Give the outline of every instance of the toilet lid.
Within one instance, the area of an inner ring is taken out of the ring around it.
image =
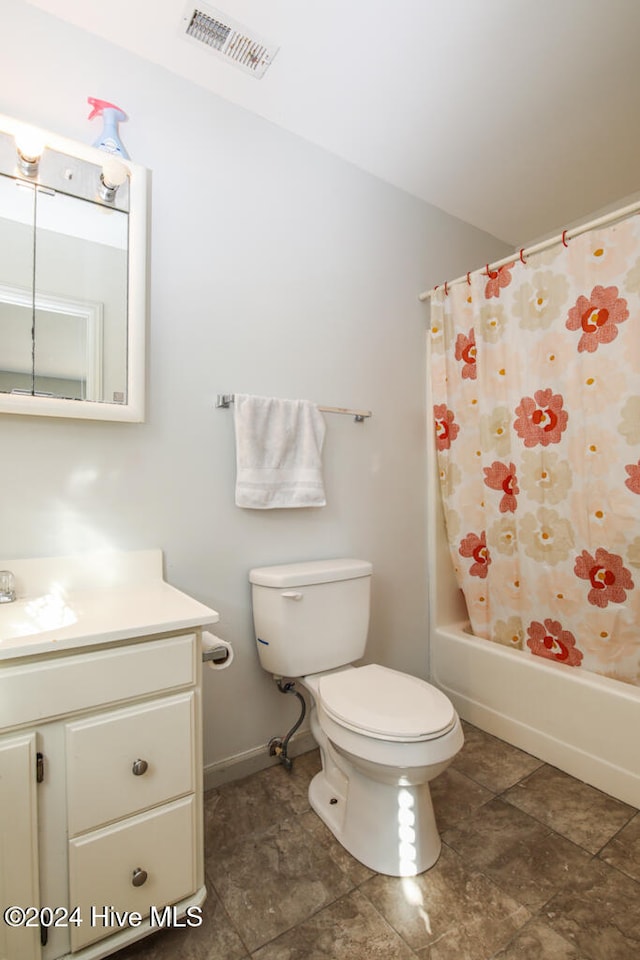
[[[442,735],[455,723],[456,715],[452,704],[446,696],[426,681],[377,665],[367,665],[322,676],[319,681],[318,694],[322,706],[330,717],[343,726],[363,732],[378,739],[397,740],[423,740]]]

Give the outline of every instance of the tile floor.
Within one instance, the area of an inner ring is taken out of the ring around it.
[[[465,746],[450,768],[432,784],[432,795],[444,844],[437,865],[419,877],[404,880],[376,874],[353,859],[338,844],[307,804],[307,784],[320,765],[317,750],[295,759],[291,775],[278,765],[205,794],[207,896],[203,925],[198,929],[161,931],[115,955],[118,960],[341,960],[638,960],[640,956],[640,812],[465,723]]]

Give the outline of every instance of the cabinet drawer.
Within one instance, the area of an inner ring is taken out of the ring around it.
[[[195,693],[190,692],[66,724],[68,821],[69,836],[73,836],[194,791],[195,747]]]
[[[195,831],[195,799],[188,797],[71,841],[69,845],[69,883],[70,903],[78,908],[84,923],[70,928],[72,952],[77,950],[120,929],[111,912],[105,920],[99,916],[105,909],[121,913],[136,911],[146,918],[152,906],[159,908],[176,902],[192,894],[196,888]],[[146,880],[140,887],[133,884],[135,871],[146,871]]]
[[[45,659],[0,669],[0,729],[38,722],[58,716],[196,683],[196,634],[185,635],[94,650],[86,653]]]

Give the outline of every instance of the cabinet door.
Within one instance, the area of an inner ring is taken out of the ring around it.
[[[35,733],[22,736],[0,738],[0,905],[4,908],[13,905],[23,908],[39,906],[37,842],[36,749]],[[0,919],[0,960],[34,960],[40,956],[40,932],[38,927],[10,927]]]

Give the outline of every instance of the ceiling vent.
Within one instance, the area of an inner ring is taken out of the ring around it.
[[[183,18],[184,35],[191,40],[204,45],[238,67],[257,78],[262,77],[273,60],[279,48],[275,45],[257,36],[253,31],[221,12],[203,4],[194,5],[190,4],[185,11]]]

